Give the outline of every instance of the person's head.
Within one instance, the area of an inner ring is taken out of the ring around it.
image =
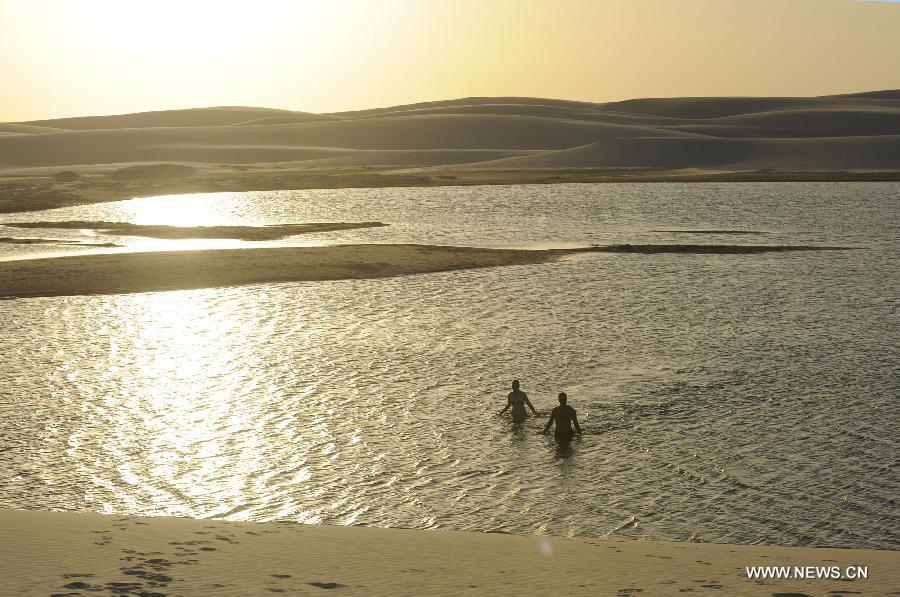
[[[520,383],[518,379],[512,381],[512,389],[514,390],[518,390],[520,386]]]
[[[562,405],[566,405],[567,401],[567,394],[563,392],[560,392],[558,396],[559,403]]]

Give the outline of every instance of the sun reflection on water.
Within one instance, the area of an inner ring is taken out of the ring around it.
[[[241,349],[241,358],[235,358],[235,349],[224,341],[247,333],[247,312],[236,317],[230,309],[215,308],[216,291],[135,295],[119,305],[118,320],[124,328],[120,337],[128,344],[110,352],[110,368],[118,365],[112,360],[126,360],[132,379],[123,385],[122,394],[108,412],[118,419],[113,426],[121,437],[113,444],[134,445],[124,435],[139,439],[140,449],[117,454],[119,475],[124,483],[132,485],[139,479],[148,479],[147,493],[157,493],[156,486],[167,486],[214,509],[220,509],[219,504],[237,503],[247,492],[245,478],[252,472],[261,468],[268,441],[239,397],[253,387],[254,368],[258,360],[254,354]],[[246,474],[222,476],[216,473],[223,468],[243,468]],[[230,430],[241,430],[239,442]],[[189,512],[200,516],[205,512]]]
[[[143,225],[159,224],[177,226],[239,225],[257,225],[263,222],[252,222],[231,217],[220,207],[223,203],[234,199],[235,193],[201,193],[168,195],[134,199],[120,204],[125,221]]]

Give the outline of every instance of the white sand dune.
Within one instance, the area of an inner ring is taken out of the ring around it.
[[[262,163],[324,158],[337,149],[376,150],[515,150],[560,149],[591,143],[602,139],[647,136],[670,137],[690,137],[692,133],[633,126],[528,116],[443,114],[405,117],[377,117],[360,120],[342,120],[297,124],[245,126],[168,127],[87,130],[0,138],[0,168],[125,162],[180,161],[220,163]]]
[[[0,132],[6,133],[27,134],[58,132],[64,131],[64,129],[40,126],[29,124],[5,123],[7,124],[0,124]]]
[[[327,156],[304,160],[301,165],[312,167],[384,166],[391,167],[439,166],[487,162],[491,163],[496,160],[543,153],[538,150],[445,149],[434,150],[347,150]]]
[[[711,168],[796,170],[900,170],[900,90],[807,98],[750,97],[637,99],[603,104],[536,98],[466,98],[322,115],[253,107],[223,107],[0,124],[0,174],[25,174],[51,168],[92,167],[94,172],[106,165],[169,162],[211,166],[226,164],[292,164],[296,167],[423,167],[468,164],[467,168]]]
[[[790,110],[843,109],[859,109],[867,107],[900,107],[889,95],[878,97],[870,95],[850,96],[796,97],[708,97],[686,98],[655,98],[637,99],[605,104],[606,108],[614,111],[689,119],[706,119],[755,113]],[[882,92],[888,94],[895,92]]]
[[[432,106],[396,109],[378,112],[378,116],[401,116],[451,114],[493,114],[515,116],[532,116],[550,118],[642,126],[655,126],[684,124],[682,119],[651,115],[621,113],[604,109],[602,105],[584,106],[555,105],[551,104],[481,103],[444,106]],[[341,118],[354,118],[351,113]]]
[[[876,107],[821,110],[807,110],[771,111],[762,113],[746,114],[721,118],[716,120],[721,124],[745,126],[768,131],[772,137],[827,137],[877,135],[900,135],[900,108]]]
[[[332,113],[332,115],[346,117],[360,117],[378,115],[383,115],[388,113],[407,112],[430,109],[454,108],[475,105],[483,106],[506,105],[557,107],[566,107],[576,109],[591,109],[603,105],[589,102],[557,99],[507,96],[498,96],[496,97],[471,97],[423,102],[386,107]]]
[[[464,167],[480,169],[540,169],[602,167],[743,169],[833,170],[852,169],[894,169],[900,166],[900,135],[833,138],[775,139],[676,138],[650,138],[614,139],[570,149],[469,164]]]
[[[235,124],[263,117],[289,114],[293,115],[304,114],[286,110],[252,107],[210,107],[176,110],[153,111],[129,114],[73,117],[32,121],[26,124],[71,130],[82,130],[126,128],[189,126],[218,126]]]

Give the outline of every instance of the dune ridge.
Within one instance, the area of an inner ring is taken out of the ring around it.
[[[652,98],[600,103],[534,98],[467,98],[327,114],[249,107],[221,107],[70,118],[0,124],[0,130],[10,134],[0,137],[0,172],[27,168],[167,161],[201,164],[313,163],[318,166],[353,164],[375,166],[458,164],[458,157],[444,151],[469,151],[470,167],[495,167],[503,160],[518,159],[517,167],[657,167],[660,144],[673,153],[687,153],[683,160],[661,160],[679,167],[778,168],[782,170],[888,168],[900,170],[900,90],[839,96],[789,97]],[[595,147],[603,151],[530,155],[526,152],[571,152],[583,147]]]
[[[807,181],[900,180],[900,90],[817,97],[755,97],[649,98],[603,103],[524,97],[473,97],[323,114],[254,107],[220,107],[56,119],[0,124],[0,212],[28,211],[142,196],[204,192],[323,188],[586,182]],[[131,180],[120,173],[129,167],[165,164],[183,167],[192,174],[169,180]]]

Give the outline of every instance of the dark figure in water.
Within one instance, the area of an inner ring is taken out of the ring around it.
[[[523,425],[527,416],[525,405],[529,407],[534,415],[538,414],[529,400],[526,393],[520,390],[520,384],[518,380],[513,380],[512,385],[512,390],[508,395],[508,401],[506,406],[498,414],[503,415],[508,409],[512,408],[512,416],[514,424],[518,426]]]
[[[556,425],[554,434],[557,441],[562,444],[571,441],[575,433],[581,435],[582,431],[578,422],[575,409],[567,405],[567,395],[564,393],[559,393],[558,398],[560,405],[552,409],[550,418],[545,427],[542,433],[546,434],[555,421]],[[574,424],[574,430],[571,428]]]

